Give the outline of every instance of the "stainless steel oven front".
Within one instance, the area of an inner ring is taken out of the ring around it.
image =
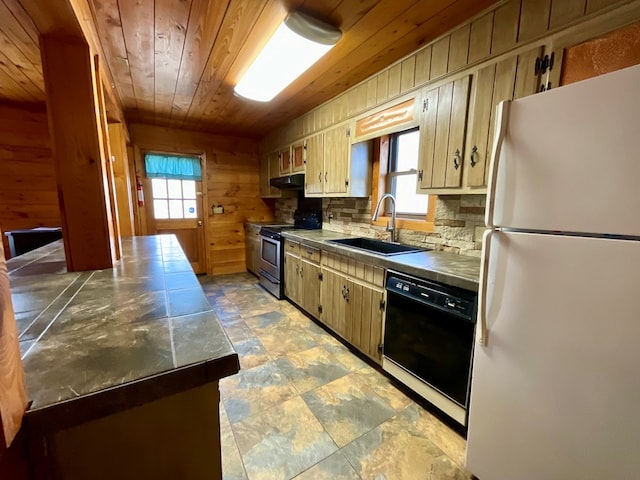
[[[265,233],[261,232],[260,239],[260,254],[259,277],[259,283],[270,292],[279,299],[282,298],[281,268],[282,260],[282,254],[281,245],[282,241],[279,234]]]
[[[466,425],[477,302],[477,293],[409,276],[388,270],[386,287],[387,293],[387,306],[383,347],[383,369],[399,380],[462,425]]]

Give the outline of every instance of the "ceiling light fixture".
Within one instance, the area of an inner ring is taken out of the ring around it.
[[[294,80],[310,67],[335,45],[341,36],[341,31],[337,28],[300,12],[293,12],[288,15],[270,39],[235,87],[235,93],[249,99],[264,102],[270,101]]]

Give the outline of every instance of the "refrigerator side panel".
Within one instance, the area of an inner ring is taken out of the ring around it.
[[[640,83],[640,66],[636,66],[511,102],[505,135],[495,173],[495,207],[490,224],[501,227],[530,230],[559,231],[640,236],[640,189],[638,183],[640,176],[640,96],[638,90]]]
[[[491,239],[487,280],[486,305],[488,333],[486,347],[476,343],[470,403],[466,467],[481,480],[541,479],[636,478],[640,467],[640,458],[636,451],[640,438],[640,376],[637,371],[640,360],[640,314],[638,308],[638,295],[640,291],[640,242],[524,233],[495,232]]]

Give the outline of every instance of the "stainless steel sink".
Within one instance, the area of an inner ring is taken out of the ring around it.
[[[426,251],[426,249],[413,246],[394,243],[368,238],[361,237],[354,238],[348,238],[344,239],[328,240],[330,242],[350,247],[365,250],[380,255],[387,256],[424,251]]]

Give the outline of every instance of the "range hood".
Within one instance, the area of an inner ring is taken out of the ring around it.
[[[301,174],[296,174],[287,176],[274,178],[270,179],[270,186],[281,189],[303,189],[305,176],[302,172]]]

